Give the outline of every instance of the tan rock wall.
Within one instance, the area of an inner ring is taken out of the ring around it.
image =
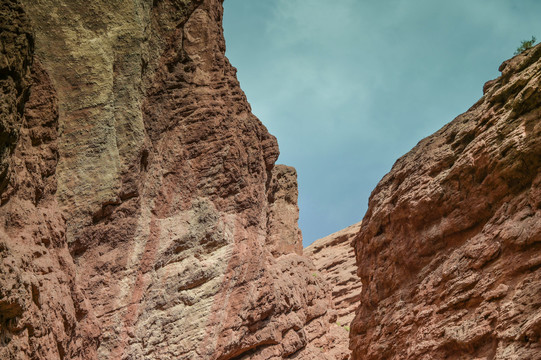
[[[331,353],[336,359],[350,359],[349,343],[350,327],[361,296],[362,284],[357,274],[357,267],[352,242],[362,223],[357,223],[321,239],[317,240],[305,249],[304,253],[314,264],[316,270],[312,276],[321,277],[330,285],[330,293],[333,307],[330,311],[333,322],[327,337],[330,343]]]

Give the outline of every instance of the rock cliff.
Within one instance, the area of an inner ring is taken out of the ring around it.
[[[331,359],[325,336],[333,322],[331,298],[325,280],[313,276],[313,264],[303,255],[298,220],[296,172],[291,168],[274,165],[279,153],[276,140],[253,114],[226,57],[221,22],[223,8],[220,0],[96,0],[0,0],[1,57],[0,158],[0,355],[1,359]]]
[[[317,270],[313,275],[322,277],[330,286],[331,297],[333,305],[330,311],[336,320],[330,329],[327,338],[332,344],[330,354],[336,359],[350,359],[349,342],[350,323],[353,319],[356,308],[360,299],[362,286],[360,280],[356,274],[357,270],[354,251],[352,244],[353,239],[360,229],[361,223],[357,223],[347,228],[316,241],[304,250],[304,255],[310,258]]]
[[[483,97],[470,109],[434,134],[423,140],[412,150],[397,161],[390,172],[381,181],[371,195],[368,210],[354,244],[363,290],[361,301],[351,328],[351,345],[354,359],[541,359],[541,78],[541,44],[503,63],[500,69],[502,76],[485,84]]]

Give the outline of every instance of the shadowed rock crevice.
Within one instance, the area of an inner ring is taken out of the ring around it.
[[[24,110],[24,105],[28,99],[30,68],[32,64],[32,58],[34,42],[29,21],[19,3],[14,0],[8,1],[6,0],[0,3],[0,40],[2,44],[0,63],[0,92],[1,96],[0,107],[0,200],[3,205],[9,195],[5,193],[12,172],[10,163],[12,153],[18,139]]]

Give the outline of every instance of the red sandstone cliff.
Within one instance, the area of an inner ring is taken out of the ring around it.
[[[274,164],[279,154],[276,140],[253,114],[226,58],[221,24],[223,7],[220,0],[93,1],[23,0],[0,0],[1,49],[0,178],[0,281],[0,358],[13,359],[331,359],[325,336],[332,323],[330,295],[323,279],[313,276],[313,265],[302,253],[298,217],[295,170]]]
[[[509,359],[534,360],[541,359],[541,89],[541,44],[501,64],[502,77],[485,84],[483,97],[470,109],[433,135],[423,140],[410,152],[398,160],[372,193],[367,213],[355,242],[356,257],[363,288],[361,301],[351,328],[351,345],[354,359]]]

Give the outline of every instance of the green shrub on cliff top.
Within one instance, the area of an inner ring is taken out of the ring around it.
[[[532,36],[531,40],[526,40],[522,41],[520,46],[517,48],[514,54],[515,55],[517,55],[528,49],[530,49],[535,44],[536,40],[535,36]]]

